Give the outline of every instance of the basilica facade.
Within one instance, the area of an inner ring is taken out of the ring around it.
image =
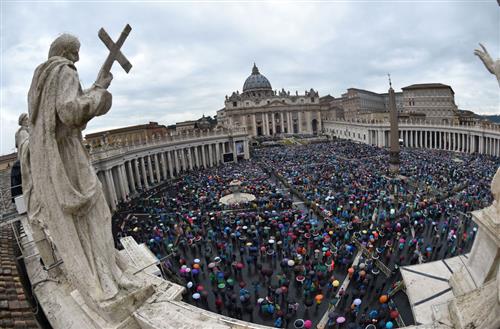
[[[267,136],[280,136],[292,134],[303,134],[318,135],[322,130],[322,108],[320,104],[320,98],[317,91],[311,89],[299,95],[299,93],[291,94],[283,89],[281,91],[273,90],[270,81],[260,73],[255,63],[251,74],[244,83],[242,92],[237,91],[226,97],[224,109],[217,111],[217,120],[219,124],[227,128],[245,127],[250,137]]]

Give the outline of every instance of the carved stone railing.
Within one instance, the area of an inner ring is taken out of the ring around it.
[[[428,120],[404,120],[400,119],[398,123],[400,127],[413,126],[420,126],[445,128],[456,129],[465,129],[478,130],[495,133],[500,133],[500,125],[492,123],[478,122],[473,122],[466,124],[442,123],[437,122]],[[390,122],[386,120],[379,120],[355,119],[351,120],[339,119],[328,119],[324,123],[354,124],[358,124],[379,126],[390,127]]]
[[[246,128],[242,127],[230,129],[224,128],[220,128],[208,130],[193,130],[171,134],[166,134],[158,138],[142,141],[137,141],[133,143],[119,143],[112,145],[106,145],[101,147],[88,149],[92,161],[96,161],[105,159],[119,155],[138,151],[156,146],[162,146],[174,144],[194,142],[206,139],[222,137],[227,137],[247,135]]]

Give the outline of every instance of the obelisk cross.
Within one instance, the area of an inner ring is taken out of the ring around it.
[[[110,52],[103,65],[100,70],[100,74],[110,72],[112,66],[115,60],[121,65],[124,70],[128,73],[132,67],[131,63],[127,59],[120,50],[120,49],[128,35],[131,30],[129,23],[125,27],[116,43],[113,42],[113,41],[104,29],[102,28],[99,30],[98,35],[99,37],[109,50]]]

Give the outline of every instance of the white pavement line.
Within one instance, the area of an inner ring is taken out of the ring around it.
[[[328,315],[330,311],[334,310],[336,306],[337,306],[341,299],[338,292],[342,289],[343,287],[345,292],[346,292],[350,282],[349,277],[348,275],[347,275],[334,298],[337,298],[337,302],[329,307],[317,325],[317,329],[324,329],[326,326],[328,319]],[[362,250],[358,250],[358,253],[357,253],[353,262],[351,266],[357,266],[359,262],[359,260],[362,254]]]

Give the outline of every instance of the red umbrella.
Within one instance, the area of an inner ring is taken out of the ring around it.
[[[393,319],[394,319],[398,318],[399,314],[400,313],[396,310],[392,310],[390,313],[390,317]]]

